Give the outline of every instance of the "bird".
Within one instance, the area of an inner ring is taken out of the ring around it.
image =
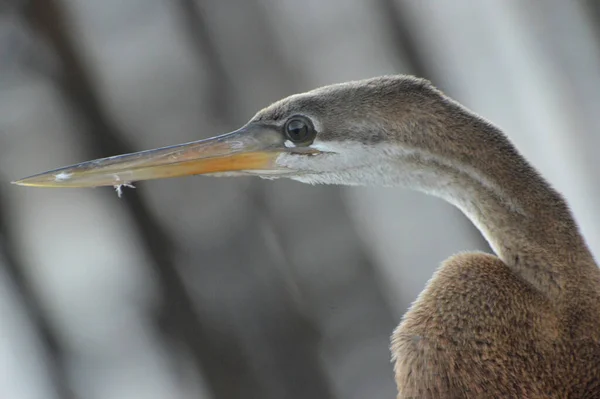
[[[600,398],[600,270],[563,196],[527,161],[501,129],[453,99],[425,79],[407,75],[389,75],[329,85],[281,99],[261,110],[238,130],[204,140],[84,162],[38,174],[12,183],[25,186],[46,187],[80,187],[115,186],[118,190],[137,181],[200,174],[222,176],[257,176],[267,179],[288,178],[305,183],[362,186],[399,186],[442,198],[462,211],[488,241],[493,253],[461,252],[443,261],[392,333],[390,345],[398,399],[417,398]]]

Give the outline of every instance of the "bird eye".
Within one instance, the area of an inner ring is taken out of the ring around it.
[[[289,140],[296,144],[306,145],[310,145],[313,141],[316,135],[316,132],[313,125],[309,119],[305,117],[301,116],[294,116],[287,121],[285,125],[285,134]]]

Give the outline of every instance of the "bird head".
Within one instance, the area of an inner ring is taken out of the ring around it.
[[[283,99],[258,112],[249,122],[236,131],[207,139],[188,143],[90,161],[45,172],[14,182],[20,185],[42,187],[79,187],[118,186],[138,181],[200,174],[221,175],[255,175],[270,179],[285,177],[309,183],[362,184],[365,177],[361,175],[373,168],[384,168],[386,156],[403,149],[392,144],[402,139],[406,130],[418,125],[425,111],[432,113],[431,99],[436,97],[435,90],[427,81],[407,76],[388,76],[327,86]]]

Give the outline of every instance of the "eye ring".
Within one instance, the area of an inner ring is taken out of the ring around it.
[[[306,146],[312,144],[316,136],[316,132],[312,121],[308,118],[301,115],[296,115],[289,118],[286,122],[284,128],[285,137],[295,144]]]

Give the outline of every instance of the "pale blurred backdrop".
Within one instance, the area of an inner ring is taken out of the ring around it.
[[[386,74],[408,73],[426,77],[447,93],[503,128],[534,165],[566,196],[595,255],[600,252],[600,174],[596,157],[600,140],[600,1],[490,0],[0,0],[0,399],[80,399],[393,398],[395,390],[388,346],[391,332],[441,261],[459,250],[490,250],[475,228],[455,209],[437,199],[399,189],[310,186],[288,181],[267,182],[256,178],[221,179],[194,177],[140,183],[120,200],[111,188],[58,190],[22,188],[8,184],[13,179],[84,160],[195,140],[236,129],[263,107],[284,96],[326,84]]]

